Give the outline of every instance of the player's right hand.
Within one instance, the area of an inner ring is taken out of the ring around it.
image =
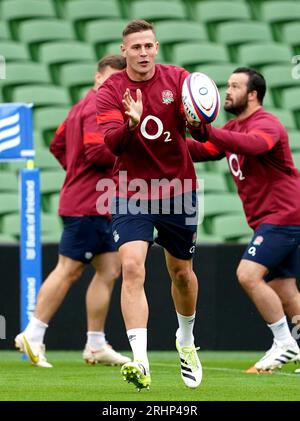
[[[140,121],[142,115],[143,109],[142,97],[142,93],[140,89],[136,89],[136,94],[137,98],[135,102],[130,94],[130,90],[131,89],[127,88],[123,96],[123,98],[122,102],[124,106],[125,110],[125,114],[129,117],[129,129],[133,130],[134,129],[136,128]]]

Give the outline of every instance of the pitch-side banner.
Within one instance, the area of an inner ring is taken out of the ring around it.
[[[39,169],[22,169],[20,173],[21,189],[21,202],[22,206],[21,213],[21,246],[20,255],[21,277],[21,329],[23,330],[27,325],[35,310],[37,293],[40,287],[41,279],[41,255],[40,232],[40,198]]]
[[[30,159],[34,157],[32,126],[32,104],[14,103],[0,104],[0,161],[3,161],[19,159]]]

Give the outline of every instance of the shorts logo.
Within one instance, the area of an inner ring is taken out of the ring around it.
[[[189,251],[192,255],[195,251],[195,246],[192,246]]]
[[[84,257],[88,260],[90,260],[93,256],[94,255],[90,252],[86,252],[84,255]]]
[[[165,104],[169,104],[175,101],[174,100],[174,99],[172,91],[168,90],[164,90],[162,93],[162,102]]]
[[[120,237],[117,231],[115,231],[117,230],[113,231],[113,237],[116,244],[119,240],[120,238]]]
[[[261,245],[264,240],[263,236],[258,236],[254,239],[253,244],[258,246]]]
[[[197,233],[196,231],[193,235],[192,240],[193,244],[196,240],[197,238]]]
[[[256,254],[256,247],[253,247],[253,246],[248,249],[248,254],[252,255],[250,256],[255,256]]]

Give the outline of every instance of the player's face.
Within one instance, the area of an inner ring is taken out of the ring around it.
[[[158,49],[158,42],[156,41],[155,34],[150,30],[134,33],[128,35],[124,38],[124,42],[121,47],[123,55],[126,59],[127,63],[127,70],[129,77],[135,80],[145,80],[149,79],[154,75],[155,69],[155,59]]]
[[[248,106],[248,86],[247,88],[249,76],[244,73],[233,73],[230,77],[228,81],[227,86],[225,102],[224,107],[225,111],[229,112],[235,115],[241,114]]]

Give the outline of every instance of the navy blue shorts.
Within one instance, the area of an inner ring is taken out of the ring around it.
[[[195,250],[196,237],[197,233],[197,203],[196,192],[192,192],[184,196],[186,200],[182,199],[183,207],[177,204],[181,201],[176,201],[177,198],[171,198],[168,206],[166,200],[162,201],[140,201],[134,211],[129,205],[130,199],[116,198],[113,207],[112,230],[115,243],[118,248],[125,243],[140,240],[146,241],[152,244],[154,239],[154,227],[157,231],[157,236],[154,241],[163,247],[173,256],[179,259],[188,260],[192,258]]]
[[[108,252],[113,252],[117,250],[115,245],[112,239],[111,222],[108,218],[101,216],[85,216],[81,217],[65,216],[63,218],[64,228],[59,246],[59,254],[84,263],[90,263],[95,256],[96,255]]]
[[[266,282],[278,277],[283,278],[295,278],[298,270],[298,247],[300,244],[300,226],[284,226],[269,224],[262,224],[255,232],[252,239],[244,253],[242,258],[259,263],[267,267],[269,271],[265,278]]]

